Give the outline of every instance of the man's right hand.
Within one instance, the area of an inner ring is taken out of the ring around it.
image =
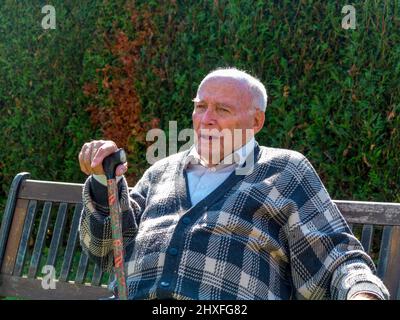
[[[118,150],[117,145],[113,141],[107,140],[95,140],[84,144],[79,154],[79,160],[81,171],[88,175],[94,174],[99,175],[104,175],[102,164],[104,158]],[[122,176],[127,170],[127,164],[126,162],[123,164],[118,166],[116,170],[116,176]]]

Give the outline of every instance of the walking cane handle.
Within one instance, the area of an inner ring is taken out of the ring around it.
[[[125,150],[121,148],[117,150],[117,151],[110,155],[105,158],[104,159],[102,165],[103,165],[103,169],[105,173],[107,180],[111,179],[115,179],[116,173],[115,175],[116,168],[117,166],[126,162],[126,155]]]

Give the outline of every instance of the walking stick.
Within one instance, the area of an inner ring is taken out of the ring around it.
[[[115,171],[117,166],[126,162],[126,155],[123,149],[118,149],[116,152],[106,157],[103,161],[103,169],[107,179],[108,201],[110,210],[112,235],[113,240],[114,268],[118,289],[118,298],[121,300],[127,300],[127,292],[124,263],[124,254],[122,230],[121,215],[116,177]]]

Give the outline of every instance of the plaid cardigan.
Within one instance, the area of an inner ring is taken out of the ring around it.
[[[388,299],[389,295],[381,280],[375,276],[375,266],[349,228],[309,161],[300,153],[284,149],[261,147],[256,144],[254,151],[254,166],[252,172],[246,175],[238,175],[234,172],[216,189],[196,205],[192,207],[188,193],[185,169],[188,151],[175,154],[159,161],[149,168],[129,194],[125,178],[119,184],[127,277],[129,299],[197,299],[206,300],[263,299],[346,299],[360,291],[373,293],[383,299]],[[84,186],[83,195],[83,209],[80,222],[80,241],[83,248],[104,270],[111,271],[113,264],[112,239],[106,192],[106,187],[89,177]],[[111,283],[110,288],[117,295],[116,283]]]

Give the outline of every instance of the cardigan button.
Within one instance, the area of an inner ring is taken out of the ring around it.
[[[160,283],[162,287],[167,287],[171,284],[170,283],[166,281],[163,281]]]
[[[173,256],[177,255],[178,251],[176,248],[170,248],[169,251],[170,255],[174,255]]]
[[[187,225],[191,222],[191,219],[188,217],[184,217],[182,220],[183,223]]]

